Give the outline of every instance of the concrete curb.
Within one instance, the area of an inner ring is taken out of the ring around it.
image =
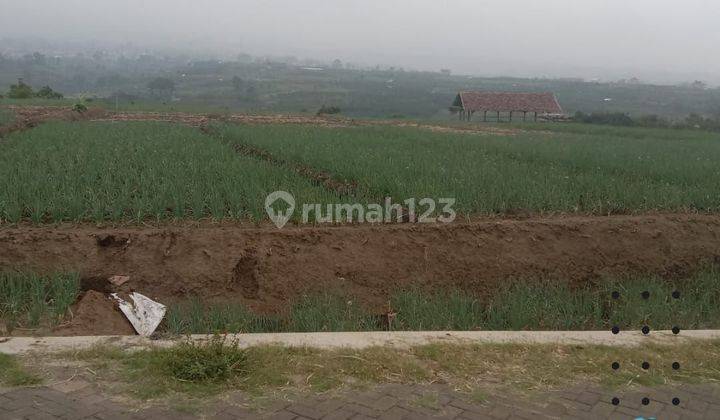
[[[256,334],[231,334],[227,336],[229,340],[236,340],[242,348],[263,345],[279,345],[289,347],[309,347],[327,349],[347,348],[358,349],[379,346],[398,348],[406,348],[434,343],[453,344],[499,344],[503,343],[526,344],[603,345],[608,346],[635,347],[647,344],[671,344],[686,343],[693,340],[705,340],[720,339],[720,330],[688,330],[676,335],[669,331],[654,331],[646,336],[638,331],[624,331],[614,336],[610,331],[572,331],[568,332],[548,331],[508,331],[438,332],[366,332],[334,333],[278,333]],[[128,349],[146,348],[155,346],[168,347],[186,338],[154,340],[138,336],[98,336],[96,337],[12,337],[0,338],[0,353],[13,354],[20,354],[32,352],[55,352],[75,350],[100,345],[113,345]],[[189,338],[194,341],[207,340],[211,335],[194,335]]]

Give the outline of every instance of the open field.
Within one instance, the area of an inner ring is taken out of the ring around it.
[[[521,131],[510,134],[441,132],[409,127],[375,126],[349,127],[314,127],[310,125],[211,125],[208,136],[193,129],[152,122],[52,123],[10,137],[3,147],[0,169],[0,218],[9,223],[27,220],[38,222],[95,220],[147,220],[193,218],[264,220],[264,196],[277,189],[291,192],[299,203],[339,203],[351,198],[359,203],[381,203],[388,196],[398,203],[410,198],[456,198],[456,208],[462,215],[536,213],[624,214],[654,211],[690,211],[713,212],[720,208],[720,194],[716,194],[720,174],[715,163],[720,157],[720,143],[716,134],[676,130],[605,129],[561,128],[557,131]],[[315,178],[295,174],[293,166],[300,165],[339,183],[354,186],[352,191],[318,185]]]
[[[493,125],[335,119],[296,116],[88,113],[42,107],[12,109],[25,122],[0,142],[0,267],[37,279],[60,272],[77,274],[80,289],[67,287],[58,307],[51,288],[3,289],[1,297],[15,335],[52,330],[54,334],[132,333],[105,293],[138,291],[172,306],[164,328],[167,332],[360,330],[367,329],[603,329],[615,324],[634,329],[645,322],[668,328],[679,322],[685,328],[715,326],[714,293],[702,298],[701,289],[717,290],[714,271],[702,272],[719,261],[720,207],[717,134],[694,131],[609,128],[584,125]],[[385,199],[455,198],[460,219],[450,224],[300,225],[296,212],[293,226],[280,230],[268,223],[264,207],[266,194],[278,190],[291,191],[298,203],[380,203]],[[607,308],[615,304],[607,295],[617,288],[634,297],[615,313]],[[106,279],[117,274],[131,276],[124,286],[111,286]],[[636,300],[645,289],[653,293],[649,302]],[[667,297],[675,290],[681,291],[681,302]],[[634,311],[647,302],[652,308]],[[382,317],[396,313],[390,323]]]

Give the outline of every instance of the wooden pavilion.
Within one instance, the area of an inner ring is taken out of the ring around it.
[[[512,121],[514,115],[522,113],[522,121],[526,121],[528,114],[533,113],[533,120],[537,121],[538,115],[553,114],[564,114],[561,107],[553,93],[517,93],[495,92],[459,92],[449,110],[459,113],[460,120],[470,121],[473,115],[477,112],[483,113],[482,121],[488,121],[488,112],[492,121],[502,122],[502,114],[508,115],[507,121]]]

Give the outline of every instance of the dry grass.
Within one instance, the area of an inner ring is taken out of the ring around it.
[[[610,389],[620,390],[637,385],[648,386],[720,381],[720,341],[698,341],[693,343],[670,346],[652,345],[641,348],[617,348],[597,346],[536,345],[457,345],[435,344],[403,350],[376,347],[363,350],[326,350],[269,346],[256,347],[244,350],[244,369],[222,381],[197,381],[179,380],[165,368],[164,362],[175,349],[152,349],[135,352],[124,352],[114,347],[102,347],[59,355],[64,360],[72,360],[88,366],[105,380],[120,384],[119,391],[141,400],[176,397],[180,395],[200,399],[239,389],[256,398],[304,393],[324,393],[343,389],[391,383],[410,384],[445,383],[473,398],[484,395],[490,383],[503,392],[534,393],[567,387],[579,382],[599,384]],[[620,362],[621,368],[615,372],[611,367],[613,362]],[[650,370],[642,370],[641,362],[650,362]],[[679,371],[672,368],[672,362],[680,362]]]

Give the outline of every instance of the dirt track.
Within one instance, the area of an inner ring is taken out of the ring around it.
[[[311,227],[285,228],[217,225],[117,228],[98,228],[91,226],[43,227],[8,227],[0,229],[0,268],[30,268],[42,271],[78,270],[86,280],[86,288],[108,292],[104,279],[119,274],[132,276],[122,290],[133,289],[164,301],[195,295],[208,299],[234,299],[262,312],[281,312],[297,294],[314,289],[339,289],[349,292],[371,307],[381,308],[388,294],[399,287],[414,285],[435,289],[454,286],[486,296],[508,279],[523,277],[548,277],[576,284],[599,280],[602,276],[635,273],[654,273],[671,276],[695,269],[703,261],[720,259],[720,215],[654,215],[650,216],[577,217],[542,219],[484,221],[439,226],[419,225]]]
[[[221,121],[242,124],[281,124],[310,125],[326,127],[383,126],[412,127],[437,132],[462,133],[509,136],[518,134],[521,130],[510,128],[500,128],[492,126],[480,125],[461,127],[452,127],[434,124],[424,124],[399,120],[366,120],[335,116],[272,115],[224,114],[197,114],[178,112],[112,112],[99,108],[91,108],[83,113],[74,112],[71,107],[43,106],[7,106],[16,114],[16,121],[11,125],[4,127],[0,127],[0,135],[31,128],[42,122],[55,120],[70,121],[86,120],[99,121],[155,121],[175,123],[198,127],[205,127],[212,121]]]

